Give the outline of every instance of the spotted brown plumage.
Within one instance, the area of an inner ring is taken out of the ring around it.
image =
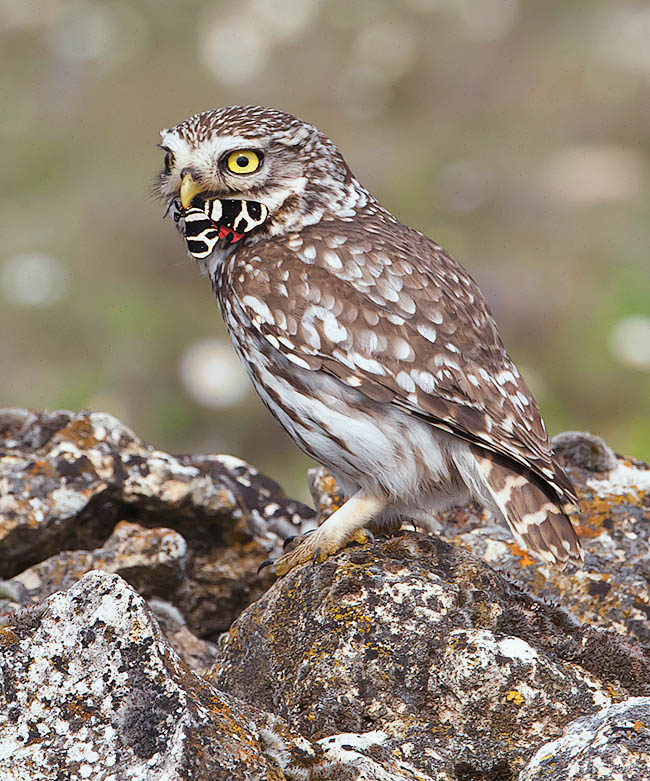
[[[506,352],[492,316],[475,282],[449,254],[422,234],[398,222],[359,184],[335,146],[317,129],[287,114],[258,107],[230,107],[200,114],[162,133],[162,144],[174,161],[161,175],[161,190],[173,209],[179,229],[189,235],[197,210],[210,211],[212,201],[240,199],[262,205],[268,214],[235,242],[217,235],[206,254],[195,255],[210,277],[235,347],[264,403],[305,452],[332,471],[349,501],[274,565],[279,575],[302,561],[325,558],[353,537],[360,539],[367,524],[392,524],[408,516],[425,526],[436,512],[474,497],[509,525],[518,542],[548,562],[580,561],[581,547],[567,515],[575,510],[576,496],[568,478],[554,460],[545,428],[533,397]],[[255,170],[238,174],[237,165]]]

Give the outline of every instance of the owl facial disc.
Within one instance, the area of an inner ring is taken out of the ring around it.
[[[207,199],[199,206],[183,210],[181,204],[175,203],[172,208],[174,222],[184,219],[184,235],[189,253],[197,260],[208,258],[221,240],[226,247],[239,241],[249,232],[263,224],[268,216],[268,208],[263,204],[255,201],[235,199]]]

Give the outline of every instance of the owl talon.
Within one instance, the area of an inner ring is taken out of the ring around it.
[[[291,547],[295,542],[295,541],[301,537],[305,537],[315,532],[317,529],[310,529],[299,535],[291,535],[284,540],[283,545],[283,550],[292,549]]]
[[[297,539],[299,535],[290,535],[290,536],[286,538],[283,542],[283,550],[287,550],[290,545]]]
[[[275,560],[271,559],[270,559],[263,561],[259,566],[257,570],[257,574],[259,574],[263,569],[267,567],[275,564]]]

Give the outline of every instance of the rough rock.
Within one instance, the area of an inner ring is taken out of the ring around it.
[[[383,734],[381,748],[434,778],[514,778],[538,745],[559,735],[564,724],[627,696],[629,692],[650,692],[650,664],[643,652],[617,635],[583,628],[564,611],[524,593],[468,553],[435,537],[403,532],[397,537],[366,546],[348,549],[317,567],[303,566],[288,574],[239,617],[223,640],[209,679],[220,689],[264,709],[272,710],[303,736],[322,741],[341,732]]]
[[[0,614],[40,602],[58,590],[64,590],[72,586],[86,573],[96,569],[121,575],[143,596],[149,599],[166,638],[189,667],[202,672],[214,659],[215,646],[194,636],[189,630],[183,616],[175,606],[157,597],[175,591],[182,594],[185,587],[187,545],[183,537],[174,530],[162,528],[146,529],[138,524],[121,522],[103,546],[92,551],[63,551],[25,570],[7,581],[0,581]]]
[[[362,547],[352,546],[321,565],[301,567],[278,582],[255,573],[260,561],[278,554],[283,539],[316,525],[316,513],[286,497],[279,486],[233,456],[173,456],[150,448],[113,417],[100,413],[0,411],[0,577],[0,668],[0,779],[244,779],[420,781],[528,781],[539,778],[647,778],[650,684],[650,469],[643,463],[617,456],[597,437],[570,432],[553,441],[581,496],[580,532],[586,552],[585,568],[560,571],[535,561],[475,504],[453,509],[436,520],[438,536],[414,533],[406,522],[400,534]],[[309,477],[319,519],[327,518],[343,501],[328,472],[317,468]],[[206,680],[196,676],[210,667]]]
[[[560,457],[578,490],[581,511],[577,529],[582,541],[585,557],[584,567],[562,570],[539,562],[514,544],[507,530],[487,523],[459,533],[450,523],[445,526],[446,538],[462,545],[529,592],[562,605],[582,623],[609,629],[634,638],[644,644],[650,644],[650,468],[643,462],[611,456],[606,451],[597,449],[598,438],[573,434],[570,439],[565,435],[561,441]],[[606,471],[592,471],[606,465]]]
[[[49,781],[56,778],[77,779],[205,779],[284,779],[277,762],[265,755],[259,732],[273,728],[270,718],[214,689],[187,669],[165,644],[155,622],[150,619],[144,600],[117,576],[92,571],[67,591],[50,596],[41,607],[24,609],[10,617],[1,633],[3,686],[0,719],[0,777]]]
[[[279,485],[235,457],[205,455],[176,457],[146,446],[134,433],[109,414],[59,412],[37,414],[26,410],[1,410],[0,415],[0,576],[9,578],[61,551],[82,551],[62,560],[52,568],[75,567],[75,561],[97,548],[103,548],[118,522],[129,521],[148,527],[166,526],[179,532],[187,543],[185,588],[178,594],[176,580],[169,579],[167,592],[158,595],[178,604],[190,627],[203,637],[213,637],[225,630],[244,607],[262,593],[271,581],[270,575],[260,579],[255,572],[262,561],[279,550],[283,539],[313,525],[314,510],[287,498]]]
[[[519,781],[602,781],[647,781],[650,777],[650,698],[630,698],[625,702],[608,707],[591,716],[584,717],[570,724],[559,739],[544,745],[539,749],[519,777]]]
[[[541,562],[516,544],[507,528],[496,523],[484,510],[474,503],[451,509],[437,518],[436,530],[439,535],[456,545],[462,546],[529,592],[563,606],[582,623],[614,630],[646,644],[650,642],[650,467],[642,461],[616,456],[600,437],[580,432],[565,432],[552,440],[557,455],[577,488],[581,510],[577,527],[585,553],[585,567],[568,567],[563,570]],[[341,499],[336,483],[325,469],[312,470],[311,485],[316,505],[326,517],[340,505]]]
[[[0,778],[35,781],[94,779],[98,781],[222,781],[302,781],[306,779],[363,779],[379,781],[428,781],[427,777],[381,749],[385,736],[380,733],[362,736],[338,735],[320,745],[291,732],[282,720],[219,691],[185,667],[165,642],[143,599],[117,576],[94,570],[67,591],[54,594],[38,607],[25,608],[7,617],[0,631],[2,686],[0,702]]]
[[[141,594],[146,597],[164,594],[180,587],[183,581],[186,567],[187,545],[183,537],[176,531],[166,528],[147,529],[136,523],[120,522],[103,546],[91,551],[76,550],[72,551],[65,550],[25,570],[0,584],[0,591],[17,603],[23,605],[41,601],[56,591],[68,589],[87,572],[96,569],[119,574],[130,583]]]

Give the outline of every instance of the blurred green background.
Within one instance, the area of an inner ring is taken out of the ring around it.
[[[618,451],[650,460],[650,168],[649,161],[650,5],[634,1],[512,0],[141,0],[132,2],[81,0],[0,0],[1,176],[0,201],[0,405],[99,410],[115,413],[151,444],[175,452],[229,452],[249,460],[304,498],[306,462],[252,393],[232,353],[208,282],[186,256],[181,240],[150,193],[161,160],[158,131],[198,111],[230,103],[258,103],[282,108],[320,126],[340,147],[354,172],[396,216],[435,238],[469,269],[481,286],[497,318],[506,345],[534,391],[552,433],[579,428],[601,434]]]

